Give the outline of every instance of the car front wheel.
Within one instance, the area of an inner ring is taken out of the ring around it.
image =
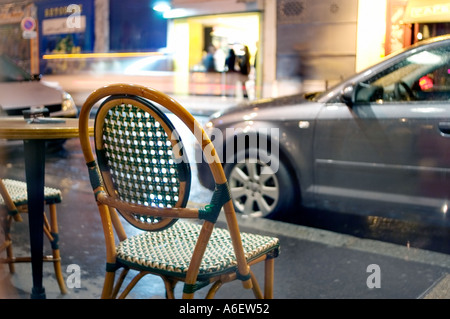
[[[224,168],[229,184],[232,198],[236,211],[250,217],[261,217],[273,219],[281,219],[287,212],[285,211],[291,207],[294,199],[294,191],[292,182],[288,171],[284,164],[259,150],[258,156],[251,156],[252,153],[247,150],[244,157],[237,155],[241,160],[226,164]]]

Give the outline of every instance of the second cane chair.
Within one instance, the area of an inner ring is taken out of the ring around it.
[[[11,179],[0,179],[0,210],[2,210],[2,226],[5,238],[0,248],[0,252],[6,251],[6,258],[0,259],[0,263],[8,263],[11,274],[15,272],[14,264],[22,262],[31,262],[31,257],[27,256],[22,256],[16,257],[13,253],[13,241],[11,231],[13,221],[21,222],[23,220],[20,214],[28,212],[27,188],[27,184],[22,181]],[[63,294],[67,293],[67,290],[62,273],[60,251],[58,245],[59,233],[58,226],[56,205],[62,201],[61,190],[50,187],[44,187],[44,200],[49,209],[49,220],[44,211],[44,222],[43,229],[44,233],[50,242],[52,254],[47,256],[43,256],[43,261],[53,263],[56,279],[61,292]]]
[[[206,298],[213,298],[224,283],[241,279],[244,288],[252,289],[256,298],[273,298],[274,258],[278,256],[279,240],[274,237],[240,232],[225,175],[212,143],[194,117],[177,102],[161,92],[138,85],[114,84],[96,90],[88,97],[81,110],[79,118],[81,144],[98,208],[103,225],[106,247],[106,271],[102,298],[124,298],[142,277],[148,274],[158,275],[164,280],[166,298],[175,298],[174,287],[179,282],[184,282],[182,298],[193,298],[197,290],[208,287]],[[172,123],[161,110],[161,106],[179,118],[193,134],[202,147],[214,177],[216,185],[210,204],[200,209],[187,207],[191,177],[190,166],[180,136]],[[96,113],[94,131],[94,142],[89,139],[88,122],[93,106],[103,100]],[[261,289],[251,267],[260,262],[264,263],[264,289]],[[122,219],[143,231],[137,235],[127,236]],[[216,227],[217,218],[223,210],[228,228]],[[130,269],[139,271],[125,288],[121,288]],[[117,269],[123,269],[121,276],[115,274]]]

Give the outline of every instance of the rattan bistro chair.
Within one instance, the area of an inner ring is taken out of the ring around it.
[[[178,282],[184,282],[182,298],[193,298],[196,291],[209,287],[205,298],[213,298],[222,284],[238,279],[242,281],[244,288],[252,289],[256,298],[273,298],[274,259],[278,254],[279,242],[277,238],[247,233],[240,233],[224,172],[210,141],[197,121],[179,104],[168,96],[153,89],[135,85],[115,84],[95,90],[85,102],[80,113],[80,139],[95,197],[103,225],[106,247],[106,272],[102,298],[124,298],[144,275],[151,274],[161,276],[166,289],[166,298],[175,298],[174,289]],[[210,204],[201,209],[186,207],[189,195],[191,171],[181,139],[171,122],[161,110],[160,106],[173,113],[193,132],[201,132],[197,139],[205,149],[216,184]],[[265,262],[265,283],[263,294],[250,267],[259,262]],[[89,141],[88,121],[93,105],[104,99],[96,112],[94,142]],[[125,233],[125,227],[120,223],[123,219],[143,231],[128,237]],[[226,217],[228,228],[223,230],[215,225],[222,208]],[[137,274],[125,288],[121,288],[129,269],[138,270]],[[119,277],[115,272],[120,268],[124,269]]]
[[[11,230],[13,221],[22,222],[23,220],[20,214],[28,212],[28,206],[27,185],[25,182],[11,179],[0,179],[0,209],[2,213],[3,220],[1,221],[4,235],[4,240],[0,246],[0,252],[6,251],[6,258],[0,258],[0,263],[8,263],[11,274],[15,272],[14,264],[21,262],[31,262],[31,256],[24,256],[16,257],[13,253],[13,242],[11,234]],[[60,189],[45,186],[44,189],[44,200],[49,209],[49,220],[44,211],[44,224],[43,229],[44,233],[50,242],[52,254],[43,256],[43,261],[53,263],[56,279],[62,294],[66,294],[67,290],[62,273],[60,252],[58,244],[59,235],[56,204],[61,203],[62,198]]]

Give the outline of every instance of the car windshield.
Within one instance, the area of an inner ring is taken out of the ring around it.
[[[0,81],[3,82],[11,82],[24,81],[28,81],[32,80],[32,78],[30,74],[29,74],[18,66],[10,59],[6,56],[4,55],[0,55]]]

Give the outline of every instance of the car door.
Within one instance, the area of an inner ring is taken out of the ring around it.
[[[315,191],[319,205],[340,211],[370,214],[407,214],[413,211],[424,213],[447,211],[447,202],[450,196],[449,186],[450,178],[450,54],[448,48],[425,50],[406,57],[378,72],[373,72],[354,85],[353,104],[348,105],[333,99],[322,108],[317,120],[314,143]]]

